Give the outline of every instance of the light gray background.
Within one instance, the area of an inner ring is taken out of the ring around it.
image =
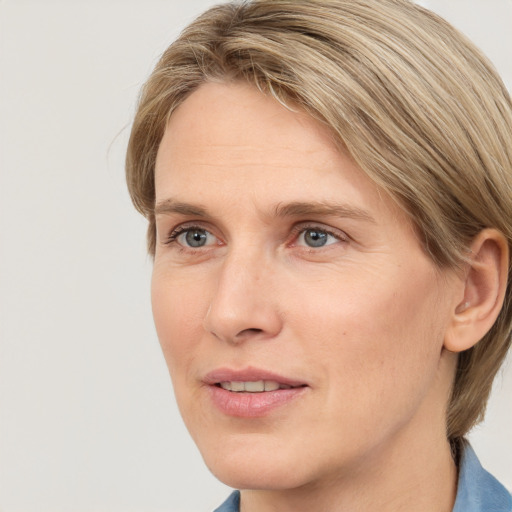
[[[100,512],[208,511],[221,502],[229,490],[208,473],[179,419],[166,369],[152,325],[149,300],[150,261],[145,254],[145,222],[132,210],[123,180],[123,162],[128,130],[138,91],[158,56],[186,23],[213,2],[208,0],[179,1],[163,0],[0,0],[0,510],[4,512]],[[420,2],[443,14],[469,34],[492,58],[510,88],[512,83],[512,0],[431,0]],[[496,385],[485,424],[470,436],[485,465],[512,489],[512,368],[508,368]]]

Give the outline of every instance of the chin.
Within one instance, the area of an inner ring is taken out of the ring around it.
[[[217,449],[212,452],[202,451],[205,463],[214,476],[223,483],[233,488],[242,489],[251,489],[280,490],[296,488],[306,484],[309,478],[304,474],[305,464],[296,456],[290,456],[282,450],[278,450],[267,446],[258,448],[258,442],[252,443],[250,439],[245,439],[245,445],[237,449],[233,447],[228,448],[226,443],[221,450]],[[247,444],[251,445],[249,450]],[[290,468],[295,468],[291,472]]]
[[[222,463],[208,466],[213,475],[220,481],[230,487],[237,489],[266,490],[281,490],[294,489],[302,486],[307,483],[307,478],[294,472],[290,472],[289,468],[283,471],[271,467],[267,464],[257,467],[251,466],[247,464],[232,466]]]

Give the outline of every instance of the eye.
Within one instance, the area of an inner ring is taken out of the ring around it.
[[[295,245],[306,246],[312,248],[318,248],[330,245],[345,239],[340,235],[336,235],[318,227],[308,227],[300,231]]]
[[[171,244],[175,242],[186,248],[190,248],[195,249],[215,244],[217,240],[213,234],[203,228],[197,227],[179,227],[171,233],[166,243]]]

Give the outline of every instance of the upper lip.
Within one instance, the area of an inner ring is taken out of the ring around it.
[[[221,382],[245,382],[268,381],[273,381],[283,385],[294,387],[303,386],[307,385],[306,382],[291,378],[266,370],[253,367],[245,367],[247,368],[237,370],[228,368],[219,368],[209,372],[202,378],[203,382],[209,385],[219,384]]]

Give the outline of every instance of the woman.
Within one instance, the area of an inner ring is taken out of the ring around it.
[[[512,511],[512,496],[482,468],[463,436],[482,418],[492,382],[510,346],[512,313],[509,267],[512,238],[512,105],[505,87],[481,53],[439,17],[405,0],[257,0],[228,3],[212,9],[191,24],[163,55],[144,88],[132,130],[127,157],[127,179],[134,205],[149,219],[148,248],[154,259],[152,299],[155,322],[183,418],[208,467],[221,481],[238,489],[218,511],[457,511]]]

